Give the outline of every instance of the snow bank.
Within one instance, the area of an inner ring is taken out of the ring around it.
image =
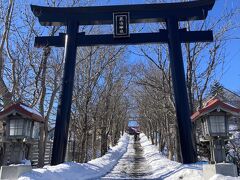
[[[199,162],[192,164],[188,164],[188,165],[169,160],[164,156],[159,153],[157,147],[151,144],[151,143],[144,134],[140,134],[140,142],[143,148],[144,152],[144,156],[147,160],[147,162],[151,167],[152,165],[152,175],[147,178],[156,179],[161,179],[174,180],[178,179],[193,180],[199,180],[203,179],[202,166],[205,162]],[[225,176],[217,174],[218,175],[213,176],[210,180],[235,180],[240,179],[239,177],[235,177]]]
[[[33,169],[31,172],[23,174],[19,179],[20,180],[78,180],[95,179],[99,178],[107,173],[112,170],[112,168],[116,165],[118,161],[127,150],[128,142],[130,137],[126,134],[124,134],[121,138],[116,146],[112,147],[112,148],[107,154],[102,157],[93,160],[88,162],[89,163],[80,163],[68,162],[64,163],[54,166],[44,166],[43,168]]]
[[[225,176],[218,174],[214,175],[211,179],[208,180],[239,180],[240,178],[238,177]]]
[[[140,142],[144,150],[144,156],[147,160],[147,162],[151,167],[152,165],[152,175],[148,178],[157,179],[173,179],[171,180],[180,179],[187,179],[191,180],[202,179],[202,165],[199,163],[187,165],[182,164],[175,161],[172,161],[168,159],[164,156],[160,154],[156,146],[152,145],[151,143],[144,134],[140,134]]]

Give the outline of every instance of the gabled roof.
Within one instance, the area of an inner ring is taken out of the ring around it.
[[[16,113],[18,113],[27,117],[35,121],[42,122],[44,122],[45,121],[41,114],[39,112],[32,108],[28,106],[27,105],[20,102],[13,104],[8,107],[2,111],[0,113],[0,119],[2,119],[6,117],[11,114]]]
[[[229,113],[233,115],[240,115],[240,109],[237,108],[227,103],[226,103],[215,97],[211,99],[205,104],[205,106],[204,107],[196,112],[191,116],[191,120],[194,121],[198,119],[204,115],[217,109],[219,109],[225,112]]]
[[[240,100],[240,95],[235,92],[228,89],[224,87],[223,86],[224,93],[227,93],[232,96],[236,99]]]
[[[223,92],[220,96],[216,94],[214,96],[210,95],[208,95],[205,99],[204,97],[204,102],[207,101],[209,101],[209,99],[216,98],[217,98],[225,102],[227,102],[238,108],[240,108],[240,94],[235,92],[228,89],[223,86],[222,87]]]

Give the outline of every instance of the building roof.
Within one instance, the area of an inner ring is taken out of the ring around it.
[[[239,109],[234,106],[224,102],[219,99],[215,97],[207,101],[207,102],[202,109],[201,109],[196,112],[191,116],[191,120],[194,121],[198,119],[204,115],[217,109],[219,109],[225,112],[229,113],[233,115],[240,115],[240,109]]]
[[[31,119],[35,121],[42,122],[46,121],[45,120],[44,118],[39,112],[23,103],[19,102],[14,104],[13,104],[9,106],[0,112],[0,119],[2,119],[6,117],[11,114],[16,113],[18,113]]]
[[[232,91],[228,89],[223,86],[222,87],[223,93],[219,96],[220,95],[216,95],[212,96],[213,95],[207,96],[208,97],[204,98],[204,102],[209,101],[210,97],[211,99],[215,97],[216,97],[221,100],[238,108],[240,108],[240,91],[239,93]]]

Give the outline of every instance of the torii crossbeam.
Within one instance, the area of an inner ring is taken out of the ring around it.
[[[61,33],[57,36],[35,37],[35,47],[53,46],[60,47],[65,47],[65,64],[61,96],[57,113],[51,164],[54,165],[64,162],[66,150],[70,115],[74,77],[76,58],[76,50],[78,46],[111,45],[116,45],[127,44],[129,45],[151,43],[168,43],[170,58],[170,62],[176,107],[176,114],[178,125],[183,163],[192,163],[196,161],[196,151],[193,144],[192,134],[187,92],[186,87],[183,61],[181,47],[181,43],[202,42],[213,41],[213,36],[212,31],[188,31],[185,29],[179,29],[179,21],[203,20],[207,18],[208,11],[212,9],[216,0],[200,0],[191,2],[173,3],[146,4],[130,5],[102,6],[59,8],[51,7],[44,7],[31,5],[32,11],[39,21],[42,26],[67,26],[67,30],[66,34]],[[132,34],[128,37],[116,38],[113,34],[97,35],[87,35],[83,32],[78,33],[78,27],[81,25],[97,25],[112,24],[116,22],[113,19],[113,14],[119,12],[124,12],[129,14],[129,23],[160,22],[166,22],[167,28],[154,33],[136,33]]]

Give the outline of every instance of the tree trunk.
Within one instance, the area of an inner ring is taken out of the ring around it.
[[[148,139],[150,139],[150,130],[148,126],[146,129],[147,132],[146,133]]]
[[[92,158],[95,159],[97,158],[97,143],[96,145],[97,131],[96,133],[97,129],[96,131],[96,126],[94,123],[94,128],[92,138]]]
[[[106,127],[102,127],[101,132],[101,156],[105,155],[108,150],[108,146],[107,142],[108,138],[107,129]]]
[[[45,156],[45,150],[47,139],[47,138],[48,124],[49,123],[45,122],[41,124],[40,127],[40,137],[38,145],[39,149],[38,162],[38,167],[42,167],[46,164],[44,162]]]
[[[118,128],[118,124],[116,124],[113,138],[113,145],[116,145],[120,137],[120,132]]]
[[[89,148],[90,143],[89,140],[90,142],[89,134],[87,131],[86,144],[85,157],[84,161],[85,163],[89,161],[90,159],[89,158],[89,154],[88,154],[90,147]]]
[[[80,161],[81,163],[85,162],[86,158],[86,143],[87,139],[86,141],[87,135],[87,133],[85,128],[84,128],[82,137],[81,142],[80,157]]]
[[[173,153],[174,155],[173,150],[173,148],[171,147],[169,147],[168,154],[168,159],[173,160],[174,160],[173,157]]]
[[[72,161],[75,161],[76,155],[75,157],[76,151],[76,127],[74,123],[73,132],[74,130],[73,138],[72,151]]]
[[[161,152],[162,140],[162,136],[160,128],[159,129],[158,131],[159,135],[158,148],[159,152]]]
[[[4,58],[3,56],[5,43],[8,41],[9,34],[12,20],[12,17],[14,6],[15,1],[14,0],[10,0],[7,8],[5,20],[2,32],[4,33],[0,35],[1,39],[0,44],[0,84],[1,94],[4,108],[5,107],[6,107],[12,103],[12,94],[9,90],[5,82],[4,81],[4,76],[3,78],[4,70]],[[14,81],[13,83],[15,83]]]
[[[86,147],[85,149],[86,141],[86,134],[84,131],[83,134],[81,141],[80,156],[79,162],[82,163],[84,162],[85,157],[85,153]]]
[[[182,162],[182,156],[181,149],[180,140],[179,131],[176,125],[175,128],[176,133],[175,144],[175,151],[176,161],[178,162]]]
[[[158,131],[156,129],[155,134],[155,144],[157,147],[158,141]]]
[[[123,137],[125,130],[125,126],[123,122],[121,133],[122,131],[122,135]]]
[[[43,55],[41,65],[42,71],[41,88],[41,95],[40,99],[39,108],[41,114],[44,118],[44,105],[46,94],[46,85],[47,67],[47,61],[51,51],[51,48],[47,47],[43,49]],[[48,130],[48,119],[45,118],[45,121],[43,125],[41,125],[40,132],[39,149],[38,163],[38,167],[43,167],[44,165],[45,153],[46,145]]]
[[[149,123],[149,129],[151,141],[152,145],[154,145],[154,133],[151,122],[149,120],[148,125]]]

